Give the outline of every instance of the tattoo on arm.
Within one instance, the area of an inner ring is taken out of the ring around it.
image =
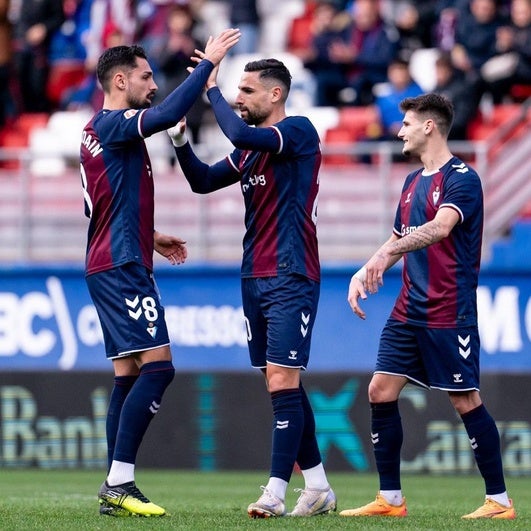
[[[391,254],[401,254],[422,249],[427,247],[441,240],[444,236],[441,232],[441,227],[439,221],[433,220],[419,227],[414,231],[397,240],[390,245]]]

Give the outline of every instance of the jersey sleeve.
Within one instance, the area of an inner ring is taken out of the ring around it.
[[[142,139],[142,136],[139,127],[139,119],[144,110],[130,109],[125,109],[113,111],[103,111],[94,124],[94,126],[102,143],[108,146],[120,145],[126,142]]]
[[[452,170],[448,175],[445,185],[445,191],[443,201],[438,208],[452,208],[458,213],[460,220],[462,224],[472,213],[476,212],[482,201],[483,196],[481,182],[478,175],[474,170],[463,163],[456,165],[452,165]]]
[[[240,180],[240,174],[237,166],[229,156],[210,166],[202,161],[196,156],[188,142],[182,146],[175,149],[178,160],[185,177],[195,193],[206,194],[233,184]]]

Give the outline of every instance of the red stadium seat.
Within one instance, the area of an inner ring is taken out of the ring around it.
[[[351,128],[340,126],[326,130],[324,142],[325,146],[338,147],[342,147],[347,148],[356,141],[356,137]],[[344,153],[337,153],[332,154],[327,154],[323,156],[323,164],[332,165],[347,165],[352,164],[355,160],[354,156]]]

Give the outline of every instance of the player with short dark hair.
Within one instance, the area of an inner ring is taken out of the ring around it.
[[[403,142],[403,154],[420,158],[423,166],[406,177],[397,209],[392,235],[351,279],[348,300],[355,314],[364,320],[365,314],[358,301],[377,292],[383,281],[383,273],[403,258],[402,288],[381,335],[376,366],[368,391],[371,413],[371,436],[380,483],[380,488],[376,500],[360,508],[341,511],[341,516],[407,516],[406,500],[402,495],[400,475],[400,456],[403,434],[398,404],[399,395],[407,382],[448,392],[450,401],[464,423],[479,470],[485,482],[486,496],[484,505],[462,518],[471,519],[486,518],[515,519],[515,510],[507,495],[502,465],[499,434],[495,423],[482,402],[479,392],[479,365],[480,347],[476,297],[482,243],[483,199],[481,181],[475,170],[451,153],[446,140],[454,117],[451,102],[439,94],[426,94],[403,100],[400,107],[405,114],[398,136]]]
[[[86,256],[86,282],[101,323],[107,356],[113,363],[115,378],[107,415],[108,475],[99,492],[100,514],[119,515],[160,516],[166,514],[163,508],[149,501],[136,486],[134,473],[137,453],[150,422],[159,409],[164,392],[174,376],[169,337],[162,306],[153,276],[153,250],[158,251],[173,264],[184,262],[186,255],[185,241],[154,231],[154,188],[151,164],[144,139],[157,132],[163,131],[184,115],[202,91],[209,74],[239,38],[239,30],[227,30],[207,43],[203,60],[189,77],[158,106],[149,108],[157,89],[145,52],[140,46],[117,46],[104,51],[98,62],[97,74],[104,91],[103,107],[84,128],[82,135],[80,168],[85,202],[85,213],[90,218]]]
[[[327,480],[317,443],[313,410],[300,380],[300,373],[308,364],[312,331],[317,309],[320,287],[320,269],[316,231],[316,214],[321,156],[319,137],[314,127],[305,116],[286,116],[285,105],[291,82],[291,75],[283,63],[273,58],[247,63],[240,81],[236,102],[242,117],[237,116],[216,86],[216,68],[206,83],[207,93],[220,127],[236,148],[225,158],[210,166],[197,158],[184,135],[184,122],[168,130],[184,175],[195,192],[208,193],[239,182],[245,200],[245,227],[241,273],[242,295],[251,364],[264,372],[273,407],[273,442],[270,477],[259,499],[248,506],[248,514],[255,518],[285,516],[285,494],[295,463],[299,465],[305,480],[305,486],[291,516],[310,516],[326,513],[336,508],[336,498]]]

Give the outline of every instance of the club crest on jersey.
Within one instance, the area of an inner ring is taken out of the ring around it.
[[[135,116],[138,111],[137,109],[129,109],[124,112],[124,117],[127,119],[129,119]]]
[[[148,325],[147,329],[146,329],[153,339],[155,339],[157,332],[158,328],[154,323],[150,322]]]
[[[438,185],[434,191],[433,190],[432,197],[434,205],[436,205],[437,204],[440,197],[440,190]]]

